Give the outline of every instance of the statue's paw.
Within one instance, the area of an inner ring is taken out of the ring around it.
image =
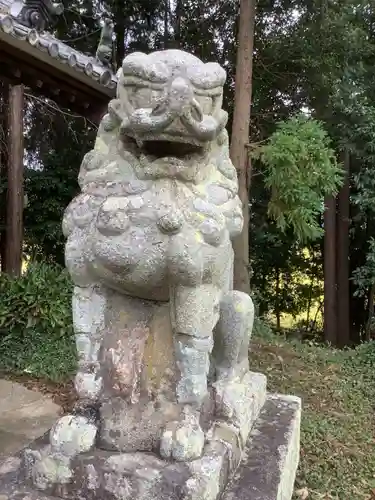
[[[97,432],[97,427],[93,421],[85,416],[75,415],[65,415],[53,426],[50,432],[50,442],[52,450],[68,457],[72,457],[80,453],[87,452],[94,446]]]
[[[178,422],[170,422],[166,427],[161,438],[160,451],[161,456],[166,459],[172,459],[178,461],[190,461],[200,458],[202,454],[205,441],[205,436],[200,426],[197,415],[192,413],[188,415],[185,415],[183,420]]]

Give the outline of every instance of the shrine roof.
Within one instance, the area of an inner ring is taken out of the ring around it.
[[[87,55],[76,50],[57,38],[47,31],[53,23],[57,16],[61,15],[63,11],[63,5],[49,0],[0,0],[0,46],[5,45],[29,57],[37,59],[41,63],[54,68],[66,75],[66,81],[74,79],[110,97],[114,97],[117,81],[116,75],[110,66],[104,64],[95,57]]]

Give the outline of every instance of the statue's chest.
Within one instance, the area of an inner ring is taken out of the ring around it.
[[[197,231],[204,236],[207,233],[215,235],[213,241],[221,241],[225,224],[225,219],[218,208],[203,195],[199,196],[188,186],[175,180],[164,179],[156,181],[145,192],[134,194],[128,194],[124,196],[108,196],[99,210],[96,225],[97,229],[104,234],[120,234],[126,232],[132,228],[152,234],[157,230],[164,234],[171,235],[181,232]]]
[[[148,190],[140,194],[127,196],[127,202],[129,207],[129,211],[136,215],[142,216],[147,214],[152,220],[157,219],[162,215],[178,211],[182,211],[186,214],[194,211],[194,200],[196,197],[189,188],[182,183],[174,180],[166,179],[162,179],[154,182]]]
[[[115,193],[109,193],[99,208],[96,220],[96,226],[99,231],[105,233],[120,234],[132,227],[142,228],[146,229],[158,227],[164,232],[168,233],[177,231],[183,226],[185,219],[184,215],[192,212],[193,208],[192,202],[193,198],[189,191],[182,186],[178,182],[167,179],[153,182],[147,190],[135,193],[123,192],[117,189]]]

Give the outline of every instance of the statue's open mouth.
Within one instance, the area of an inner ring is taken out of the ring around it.
[[[125,144],[126,142],[126,147],[131,149],[137,156],[143,156],[149,159],[149,161],[158,160],[167,158],[185,161],[191,159],[191,160],[203,158],[207,153],[208,145],[199,145],[188,142],[185,142],[172,139],[154,139],[144,140],[136,139],[130,136],[126,135],[122,137]]]
[[[151,141],[144,141],[142,144],[142,150],[144,154],[152,156],[158,158],[163,158],[168,157],[179,158],[183,159],[189,156],[196,155],[203,155],[205,150],[204,147],[186,143],[170,141],[166,140],[157,140]]]

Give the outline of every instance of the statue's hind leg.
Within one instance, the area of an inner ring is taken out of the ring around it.
[[[215,329],[215,341],[212,358],[213,364],[213,368],[216,380],[229,380],[243,375],[249,370],[248,355],[249,343],[253,325],[254,317],[254,308],[252,300],[248,294],[233,290],[226,293],[223,297],[220,303],[220,317]]]
[[[220,308],[220,318],[215,330],[215,343],[212,355],[212,362],[211,375],[213,382],[216,418],[229,422],[239,429],[246,429],[246,416],[248,411],[247,397],[243,395],[248,383],[245,378],[249,371],[248,351],[254,316],[254,307],[250,296],[237,291],[230,291],[225,294],[221,301]]]

